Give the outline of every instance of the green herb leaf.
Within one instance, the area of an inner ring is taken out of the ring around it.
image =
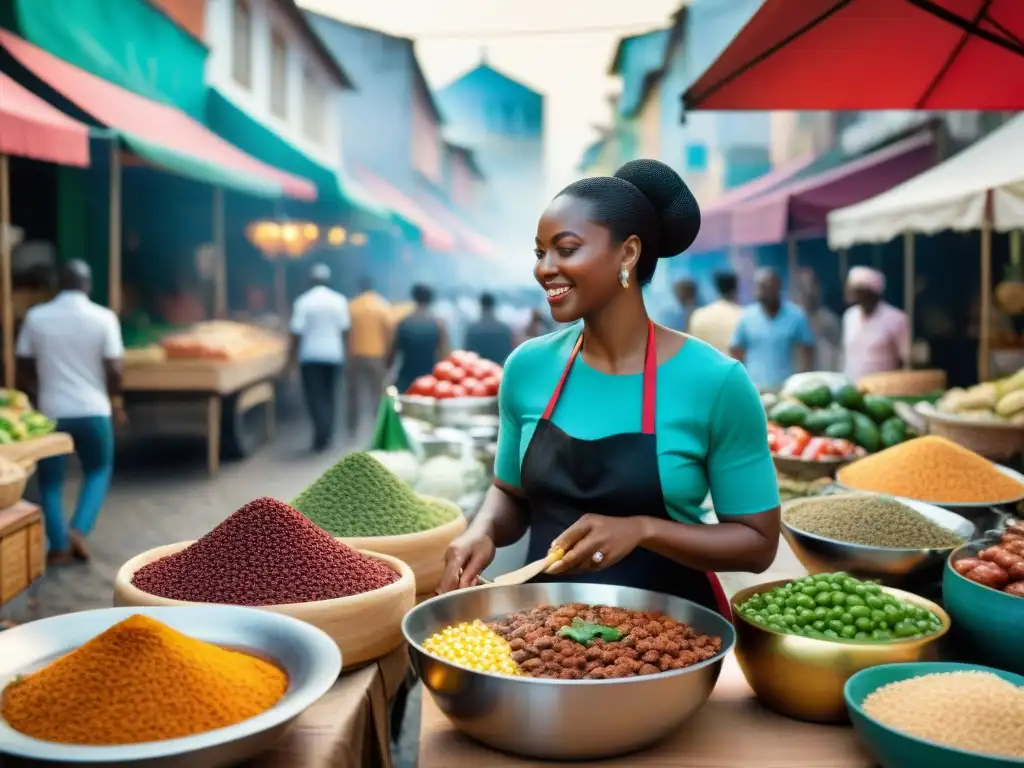
[[[587,647],[596,639],[600,639],[606,642],[614,642],[620,640],[623,634],[615,628],[591,623],[575,618],[570,626],[564,627],[558,630],[557,634]]]

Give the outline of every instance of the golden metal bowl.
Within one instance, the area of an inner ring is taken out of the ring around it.
[[[832,723],[847,722],[848,716],[844,695],[845,682],[857,671],[884,664],[938,660],[939,656],[939,641],[950,629],[950,619],[947,613],[935,603],[908,592],[883,586],[882,590],[902,601],[931,611],[942,621],[942,629],[926,637],[892,642],[832,641],[779,633],[750,621],[740,614],[737,607],[753,595],[767,592],[792,580],[779,580],[744,589],[734,595],[731,601],[737,635],[736,656],[747,681],[760,700],[769,708],[788,717],[815,722]]]

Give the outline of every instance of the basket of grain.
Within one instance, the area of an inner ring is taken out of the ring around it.
[[[987,416],[975,416],[943,413],[929,406],[922,404],[917,409],[927,421],[929,434],[946,438],[978,454],[997,461],[1006,461],[1024,452],[1024,421],[1019,422]]]
[[[0,509],[5,509],[19,502],[22,498],[31,472],[21,465],[7,459],[0,457]]]
[[[857,386],[863,393],[895,397],[909,397],[926,395],[947,389],[947,376],[945,371],[933,369],[919,370],[892,371],[870,374],[858,380]]]
[[[179,606],[200,603],[245,605],[297,618],[323,630],[337,643],[347,670],[389,654],[402,644],[401,619],[415,605],[415,579],[409,566],[399,559],[378,553],[356,550],[336,540],[297,511],[277,500],[262,498],[243,506],[201,539],[176,543],[144,552],[125,563],[115,577],[114,606]]]
[[[409,565],[415,575],[417,595],[429,594],[436,590],[443,576],[445,551],[450,543],[467,528],[467,522],[460,508],[453,502],[419,495],[367,453],[353,453],[344,457],[292,501],[292,505],[320,527],[346,544],[357,549],[365,549],[399,558]]]

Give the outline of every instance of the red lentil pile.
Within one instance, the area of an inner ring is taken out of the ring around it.
[[[721,650],[721,637],[699,634],[694,629],[659,612],[642,612],[613,607],[573,603],[559,607],[545,606],[507,616],[488,625],[510,643],[514,660],[526,676],[561,679],[610,679],[654,674],[687,667],[716,656]],[[622,639],[612,642],[596,639],[586,646],[558,634],[559,630],[573,624],[574,619],[615,629]]]
[[[366,556],[334,539],[299,512],[282,502],[269,498],[260,498],[243,506],[210,532],[183,550],[144,566],[135,573],[132,582],[135,587],[155,596],[182,601],[258,606],[318,601],[345,597],[378,589],[398,580],[399,575],[381,561]]]

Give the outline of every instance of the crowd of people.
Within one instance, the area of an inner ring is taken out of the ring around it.
[[[911,348],[910,327],[905,313],[884,301],[885,279],[880,271],[864,267],[853,267],[848,273],[845,296],[849,305],[841,318],[821,303],[820,291],[810,270],[794,276],[793,299],[785,298],[781,278],[772,268],[759,269],[755,276],[755,301],[746,307],[740,304],[737,275],[727,271],[714,276],[718,298],[704,306],[699,302],[697,284],[688,278],[678,281],[674,287],[679,306],[675,316],[665,324],[706,342],[722,352],[743,362],[757,387],[763,391],[777,390],[794,373],[808,371],[840,371],[855,380],[867,374],[898,369],[910,360]]]

